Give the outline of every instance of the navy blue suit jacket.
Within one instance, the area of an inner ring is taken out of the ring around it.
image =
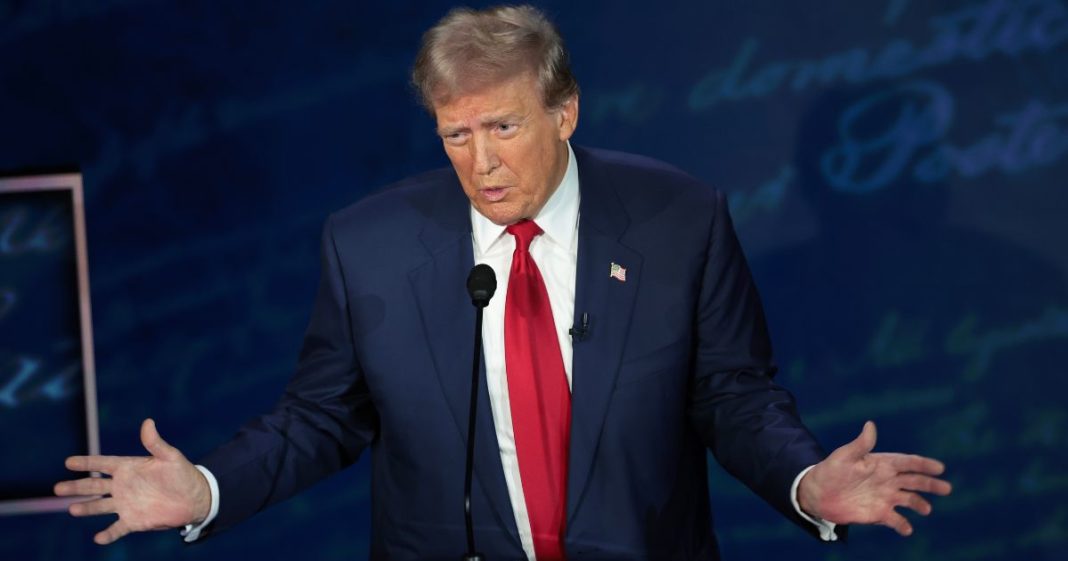
[[[824,457],[816,441],[800,422],[791,395],[774,383],[770,344],[759,298],[732,227],[723,195],[665,164],[642,157],[576,148],[581,196],[575,318],[588,313],[589,335],[574,343],[572,424],[565,545],[569,559],[717,559],[707,487],[706,450],[710,449],[723,466],[780,511],[812,532],[789,505],[789,486],[800,470]],[[464,286],[473,261],[469,204],[452,169],[442,169],[405,180],[330,216],[323,233],[321,283],[295,375],[274,410],[248,423],[235,438],[202,460],[220,482],[221,509],[209,532],[226,528],[352,463],[369,447],[372,465],[372,559],[455,559],[466,549],[461,509],[474,311]],[[484,380],[479,401],[473,507],[478,548],[490,559],[519,559],[523,554],[503,474]],[[608,276],[612,262],[626,267],[625,283]]]

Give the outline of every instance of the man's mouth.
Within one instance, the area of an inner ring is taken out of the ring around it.
[[[505,186],[500,187],[486,187],[481,189],[480,193],[483,198],[490,202],[497,202],[503,199],[506,195],[509,188]]]

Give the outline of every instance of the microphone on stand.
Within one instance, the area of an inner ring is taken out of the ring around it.
[[[474,348],[469,421],[466,455],[464,494],[464,507],[467,543],[467,553],[462,557],[463,561],[483,561],[482,554],[476,553],[471,512],[471,492],[475,435],[478,391],[481,357],[483,312],[495,292],[496,286],[495,272],[488,264],[478,264],[471,269],[467,281],[467,290],[476,309],[476,318],[474,334]]]

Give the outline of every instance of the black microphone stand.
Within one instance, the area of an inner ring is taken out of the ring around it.
[[[482,328],[484,306],[476,306],[476,313],[473,368],[472,377],[468,434],[466,456],[466,464],[464,490],[464,508],[467,543],[467,552],[463,557],[463,561],[483,561],[482,555],[476,552],[471,511],[471,494],[474,454],[474,443],[476,427],[478,390],[480,373],[481,344],[482,340],[481,334]]]
[[[464,509],[467,544],[467,553],[462,557],[462,561],[483,561],[483,556],[476,552],[471,511],[471,491],[473,474],[474,448],[477,414],[477,405],[482,349],[482,329],[484,309],[495,291],[496,285],[495,273],[489,265],[479,264],[472,269],[467,280],[467,287],[476,311],[472,376],[468,433],[467,441],[464,492]]]

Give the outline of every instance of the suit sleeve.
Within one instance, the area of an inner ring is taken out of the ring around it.
[[[344,277],[333,232],[332,219],[327,221],[322,234],[320,283],[295,374],[272,411],[245,424],[233,439],[216,449],[199,462],[210,470],[218,480],[220,499],[218,516],[205,532],[210,533],[225,529],[277,502],[285,499],[329,475],[355,462],[377,433],[378,417],[370,397],[353,345]]]
[[[816,528],[798,515],[791,504],[790,491],[794,479],[803,469],[822,460],[825,454],[813,436],[801,422],[793,396],[784,388],[773,381],[775,371],[770,340],[760,299],[732,225],[725,199],[721,193],[716,197],[696,317],[697,345],[694,374],[690,383],[688,414],[691,424],[722,466],[784,515],[810,533],[819,536]]]

